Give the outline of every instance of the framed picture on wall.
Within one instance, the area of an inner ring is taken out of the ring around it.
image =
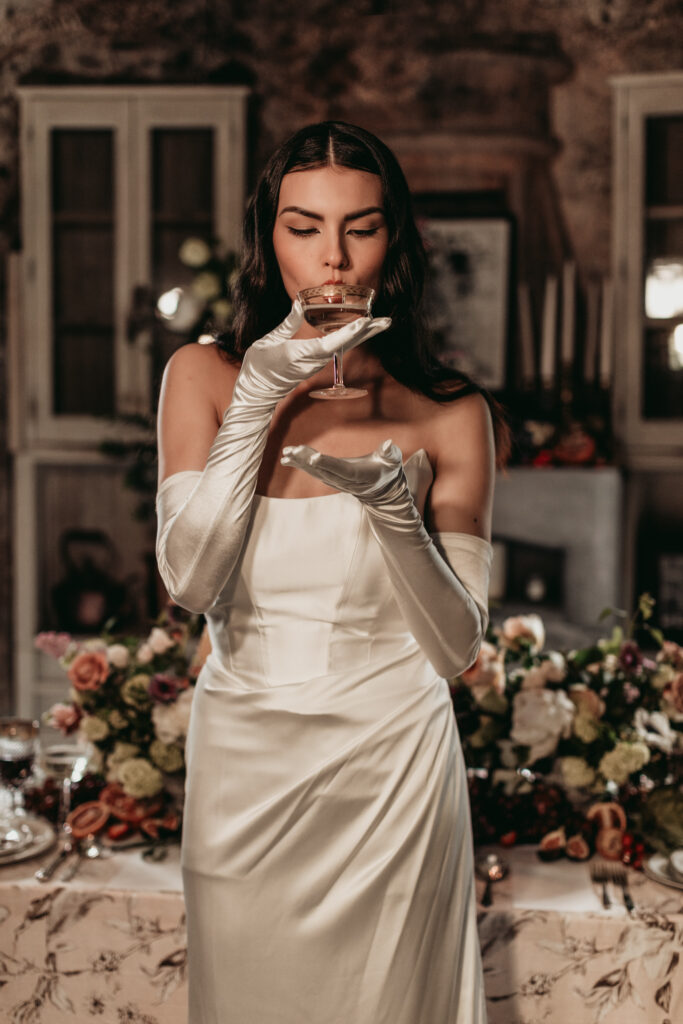
[[[480,384],[495,392],[505,387],[510,321],[510,293],[512,238],[512,220],[508,217],[447,217],[429,216],[418,219],[428,256],[428,270],[425,298],[428,320],[441,359],[470,375]]]

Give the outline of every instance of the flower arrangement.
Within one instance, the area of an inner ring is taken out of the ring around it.
[[[664,849],[683,842],[683,796],[678,787],[676,766],[683,751],[683,649],[649,625],[655,601],[645,593],[628,625],[616,624],[610,636],[586,648],[565,653],[545,649],[545,631],[541,618],[534,614],[508,618],[498,628],[490,630],[475,663],[451,683],[452,698],[470,777],[475,837],[482,839],[535,840],[564,827],[566,818],[570,829],[582,827],[575,810],[597,801],[611,801],[628,811],[628,827],[647,834],[652,845]],[[645,651],[635,637],[642,634],[655,646],[655,654]],[[678,806],[678,831],[665,823]],[[654,809],[668,801],[668,811],[653,815]],[[625,613],[608,610],[603,615],[625,617]]]
[[[126,796],[141,800],[159,795],[173,778],[182,781],[185,769],[184,748],[197,673],[196,654],[200,616],[185,617],[172,605],[160,618],[145,638],[104,636],[81,641],[66,633],[42,632],[34,640],[38,649],[58,659],[71,684],[70,702],[54,704],[44,716],[44,721],[66,735],[75,734],[91,745],[93,752],[88,767],[91,772],[120,787]]]

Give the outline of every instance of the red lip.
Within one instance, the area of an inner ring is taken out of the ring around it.
[[[323,282],[323,285],[337,284],[341,284],[345,282],[338,280],[328,279],[327,281]]]

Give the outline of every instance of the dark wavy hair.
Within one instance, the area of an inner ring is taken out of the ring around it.
[[[401,384],[440,403],[453,401],[473,393],[480,393],[488,403],[492,416],[496,443],[496,462],[503,467],[510,454],[510,435],[501,406],[492,395],[464,373],[440,362],[431,345],[422,305],[426,265],[425,249],[413,215],[411,195],[400,165],[391,150],[372,133],[343,121],[327,121],[302,128],[276,149],[262,173],[247,208],[244,222],[241,266],[234,292],[235,313],[231,331],[217,336],[218,346],[230,357],[239,361],[250,344],[282,322],[292,305],[283,284],[272,241],[282,179],[288,172],[334,165],[368,172],[380,176],[389,238],[382,279],[372,313],[392,317],[392,326],[369,343],[384,369]]]

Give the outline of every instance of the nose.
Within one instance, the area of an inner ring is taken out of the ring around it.
[[[348,266],[348,255],[343,245],[341,238],[336,233],[332,233],[327,243],[325,261],[325,266],[335,269],[343,269]]]

